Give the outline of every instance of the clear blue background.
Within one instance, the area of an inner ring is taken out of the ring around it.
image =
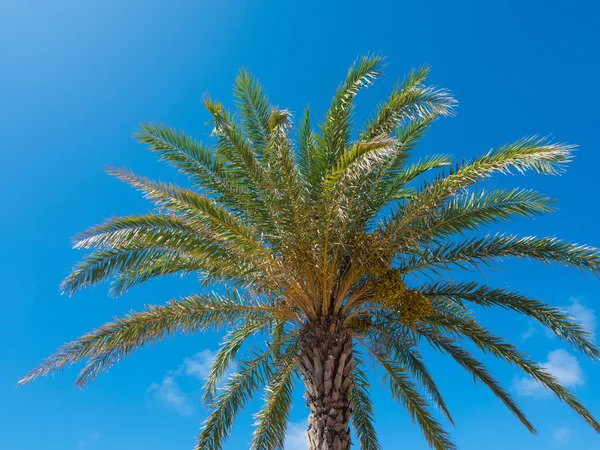
[[[600,247],[598,198],[600,74],[598,8],[590,1],[448,2],[307,1],[51,1],[1,0],[0,5],[0,187],[3,194],[0,225],[0,345],[2,356],[0,375],[0,448],[10,450],[46,449],[189,450],[205,413],[200,409],[184,417],[147,391],[199,350],[217,348],[219,336],[176,337],[133,355],[83,391],[71,388],[77,370],[15,389],[16,380],[61,344],[125,312],[195,291],[194,279],[158,281],[136,289],[121,299],[108,298],[106,285],[67,298],[59,296],[57,285],[80,255],[70,248],[70,236],[110,216],[144,211],[150,206],[134,191],[104,174],[104,165],[123,165],[149,176],[177,180],[176,176],[130,137],[139,121],[162,121],[184,129],[202,139],[210,133],[200,101],[204,92],[231,104],[231,88],[237,69],[244,64],[262,80],[274,103],[298,113],[308,101],[320,118],[351,61],[370,51],[388,56],[387,75],[358,99],[366,114],[413,65],[432,64],[431,82],[450,88],[460,101],[459,116],[439,122],[420,148],[419,153],[448,152],[465,158],[528,134],[549,135],[581,146],[567,174],[559,178],[528,177],[496,178],[497,185],[534,187],[560,200],[558,214],[500,229],[556,236]],[[557,448],[600,449],[600,437],[551,397],[519,399],[539,429],[540,437],[531,437],[494,398],[449,361],[433,356],[430,362],[458,422],[454,434],[461,450]],[[587,273],[524,262],[509,262],[502,271],[473,276],[498,286],[507,286],[557,305],[568,305],[575,296],[592,309],[597,304],[600,281]],[[390,401],[380,382],[374,378],[377,424],[384,449],[427,449],[426,444],[402,409]],[[510,313],[484,313],[481,319],[495,330],[512,339],[539,361],[545,361],[549,351],[567,347],[538,330],[526,340],[529,322]],[[578,355],[586,383],[574,390],[600,418],[600,369]],[[241,417],[226,448],[248,448],[252,419],[249,412]],[[511,387],[517,372],[503,363],[490,364],[504,384]],[[197,390],[201,382],[181,375],[177,379],[182,393]],[[299,400],[292,419],[302,421],[307,413]]]

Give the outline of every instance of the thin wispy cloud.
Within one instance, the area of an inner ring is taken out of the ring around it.
[[[553,430],[553,439],[557,442],[563,442],[567,441],[571,434],[571,429],[565,426],[561,426],[556,428]]]
[[[203,351],[199,352],[190,358],[185,358],[182,369],[185,375],[191,376],[202,381],[206,380],[210,372],[210,369],[215,358],[216,354],[209,349],[204,349]]]
[[[586,306],[581,303],[580,299],[576,298],[572,298],[571,303],[566,309],[569,314],[588,332],[593,340],[596,341],[597,319],[595,310]]]
[[[188,358],[185,358],[183,362],[176,370],[172,370],[168,372],[160,383],[154,383],[149,387],[147,392],[150,398],[164,406],[174,410],[182,415],[190,415],[196,412],[200,403],[198,389],[188,393],[182,389],[179,382],[184,380],[186,376],[204,384],[210,372],[210,369],[216,357],[216,352],[209,349],[205,349]],[[235,364],[231,364],[223,379],[226,380],[228,376],[235,368]]]
[[[191,357],[184,359],[183,363],[175,370],[169,371],[164,377],[160,383],[153,383],[148,389],[148,395],[154,400],[162,405],[175,411],[184,416],[190,415],[196,412],[198,403],[199,403],[197,390],[190,392],[185,392],[179,385],[178,380],[185,376],[190,377],[203,382],[209,374],[210,368],[215,357],[215,353],[209,349],[205,349]]]
[[[577,358],[565,350],[558,349],[548,353],[548,360],[540,365],[552,375],[564,386],[569,388],[573,388],[584,384],[583,372]],[[514,386],[518,394],[524,396],[529,396],[540,397],[549,394],[539,382],[530,377],[517,377],[514,382]]]
[[[572,297],[569,304],[563,307],[564,312],[570,316],[588,332],[592,341],[596,342],[596,333],[598,325],[598,318],[595,309],[589,307],[582,303],[580,298]],[[525,342],[538,334],[542,330],[546,337],[552,339],[556,338],[556,335],[550,330],[542,326],[537,322],[533,320],[529,322],[527,329],[518,338],[523,342]]]
[[[167,374],[160,383],[153,383],[148,390],[148,394],[165,406],[170,408],[182,415],[190,415],[194,413],[196,409],[191,397],[189,393],[183,392],[179,386],[173,374]]]
[[[306,422],[302,421],[303,422],[291,422],[288,428],[285,441],[284,450],[307,450],[307,437],[306,439],[307,427]]]
[[[536,322],[534,321],[530,321],[527,330],[523,333],[522,333],[520,337],[521,341],[525,342],[535,335],[537,331]]]
[[[81,438],[76,444],[76,448],[80,450],[89,450],[97,448],[97,444],[100,438],[100,433],[94,432]]]

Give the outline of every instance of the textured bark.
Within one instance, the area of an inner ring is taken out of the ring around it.
[[[349,424],[351,416],[350,394],[353,387],[352,371],[353,367],[352,337],[350,332],[342,328],[341,320],[334,318],[322,318],[314,322],[307,323],[303,331],[301,356],[299,360],[299,368],[306,390],[305,395],[310,412],[307,437],[309,450],[349,450],[351,443]]]

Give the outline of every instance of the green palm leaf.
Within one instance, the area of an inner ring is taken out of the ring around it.
[[[355,384],[352,393],[352,405],[353,409],[352,422],[355,431],[359,439],[361,450],[380,450],[381,446],[379,444],[375,427],[373,405],[369,394],[370,384],[367,375],[362,369],[364,362],[359,358],[355,356],[355,365],[353,375]]]
[[[264,352],[254,354],[250,360],[239,362],[240,370],[231,375],[229,382],[223,387],[222,391],[216,398],[212,406],[212,411],[205,420],[195,448],[197,450],[220,450],[228,436],[234,420],[239,411],[243,408],[247,400],[271,377],[272,369],[269,363],[272,348]]]
[[[398,333],[391,321],[376,321],[370,325],[372,331],[374,331],[379,335],[377,341],[378,345],[384,343],[384,348],[390,353],[389,355],[393,360],[398,362],[411,373],[412,377],[418,381],[436,407],[453,426],[454,421],[446,404],[437,386],[427,368],[421,355],[414,346],[411,346],[411,342],[405,338],[404,333]]]
[[[250,448],[257,450],[275,450],[283,448],[287,425],[291,409],[294,377],[299,349],[298,342],[288,347],[282,356],[277,359],[277,371],[270,381],[266,388],[265,404],[262,410],[255,416],[256,420],[254,437]]]
[[[418,391],[415,385],[402,367],[391,360],[387,360],[380,355],[377,351],[369,348],[370,352],[378,362],[384,369],[388,378],[390,389],[394,398],[400,400],[411,416],[418,423],[425,437],[433,449],[438,450],[445,450],[456,449],[455,445],[450,439],[447,433],[428,410],[428,404]]]
[[[520,294],[503,289],[494,288],[473,282],[453,283],[438,283],[426,284],[419,289],[423,294],[435,297],[441,297],[458,301],[465,301],[485,307],[497,306],[513,310],[538,321],[553,331],[556,335],[574,345],[593,359],[600,357],[600,352],[598,348],[591,340],[590,336],[582,326],[576,323],[564,312],[558,308],[549,306],[540,301],[528,298]]]
[[[519,406],[512,397],[493,377],[486,369],[484,365],[476,359],[467,351],[455,343],[455,340],[443,335],[432,328],[419,327],[419,333],[426,337],[429,342],[434,348],[447,354],[452,358],[473,376],[474,380],[482,383],[497,397],[501,400],[504,404],[532,434],[537,434],[536,429],[527,418]]]
[[[165,337],[177,332],[192,332],[218,328],[236,323],[241,320],[257,314],[277,315],[277,309],[254,301],[248,301],[234,292],[227,296],[215,294],[194,295],[183,299],[172,301],[163,306],[148,306],[145,311],[134,313],[107,324],[64,346],[40,366],[20,380],[19,384],[25,384],[36,378],[57,372],[67,366],[89,357],[100,356],[97,370],[89,371],[90,375],[86,378],[86,382],[124,356],[148,343],[159,341]]]
[[[262,87],[256,78],[247,71],[246,69],[242,68],[237,76],[234,88],[234,94],[237,100],[237,105],[242,117],[242,122],[247,137],[251,140],[253,149],[260,156],[266,152],[267,144],[269,137],[269,120],[271,112],[271,108],[270,103]]]
[[[552,392],[562,401],[568,405],[597,431],[600,432],[600,425],[589,411],[579,402],[575,396],[564,387],[550,374],[519,351],[511,344],[496,336],[472,320],[452,318],[445,316],[437,316],[432,322],[450,331],[456,332],[469,339],[480,349],[508,362],[519,368]]]
[[[248,320],[237,328],[229,332],[225,337],[216,355],[205,383],[204,388],[203,399],[206,404],[210,404],[214,399],[218,383],[219,383],[229,367],[235,360],[235,358],[242,345],[247,339],[260,331],[272,322],[272,317],[268,316],[264,317],[257,317],[252,320]]]
[[[501,258],[512,257],[533,259],[546,263],[556,262],[561,264],[591,271],[597,273],[600,269],[600,250],[587,246],[568,243],[555,238],[538,238],[530,236],[520,238],[516,236],[499,234],[481,238],[475,237],[459,243],[446,243],[426,250],[421,254],[412,254],[401,266],[401,270],[405,273],[427,269],[442,268],[454,266],[464,267],[482,264],[488,265]]]

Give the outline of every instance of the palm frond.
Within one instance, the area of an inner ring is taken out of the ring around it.
[[[254,150],[246,140],[240,128],[234,119],[233,115],[225,109],[223,105],[207,97],[204,100],[204,105],[209,112],[213,117],[215,128],[215,134],[219,139],[217,147],[216,154],[224,158],[228,161],[228,172],[242,180],[248,184],[248,188],[259,193],[264,186],[265,176],[264,170],[254,152]]]
[[[145,267],[153,261],[167,257],[177,257],[182,254],[176,251],[151,248],[121,248],[119,249],[105,249],[87,255],[85,259],[77,264],[72,268],[71,272],[62,282],[60,286],[61,293],[67,293],[71,295],[78,290],[90,286],[98,284],[110,278],[114,275],[134,267]]]
[[[424,158],[408,167],[406,165],[411,152],[435,118],[430,118],[410,122],[406,125],[399,128],[396,138],[395,150],[380,167],[378,172],[374,173],[371,179],[371,184],[366,184],[367,190],[362,195],[359,201],[354,202],[353,210],[349,215],[358,217],[357,221],[363,225],[377,216],[381,209],[386,205],[391,202],[412,196],[417,193],[404,187],[419,176],[433,169],[448,166],[451,161],[447,155],[434,155]]]
[[[371,348],[367,347],[376,360],[384,369],[389,382],[390,389],[394,398],[401,402],[410,414],[412,419],[418,423],[424,436],[432,449],[439,450],[449,450],[457,448],[440,424],[428,410],[428,403],[422,396],[415,385],[402,367],[394,361],[387,359]]]
[[[242,345],[248,338],[257,333],[272,322],[272,317],[269,316],[263,317],[258,316],[246,321],[239,326],[228,333],[224,338],[215,357],[211,367],[203,389],[203,400],[206,405],[210,404],[214,399],[218,384],[234,361],[236,356]]]
[[[246,135],[250,140],[255,153],[260,160],[266,150],[269,134],[269,120],[271,112],[271,108],[270,103],[262,87],[256,78],[246,69],[242,68],[236,78],[234,89],[234,95],[237,100],[237,107],[241,114],[243,127]]]
[[[289,346],[276,362],[276,372],[269,382],[266,388],[265,404],[261,411],[255,415],[256,421],[254,435],[251,445],[252,450],[276,450],[283,449],[288,421],[291,410],[294,376],[299,349],[299,341]]]
[[[240,370],[230,376],[229,382],[225,385],[221,392],[216,398],[212,407],[212,411],[204,421],[202,430],[199,435],[195,450],[220,450],[229,433],[230,429],[237,414],[243,407],[248,400],[258,390],[260,386],[265,384],[271,375],[272,369],[269,363],[271,348],[261,354],[255,354],[251,359],[239,363]]]
[[[62,347],[42,364],[19,381],[20,386],[34,379],[60,371],[66,366],[88,358],[96,357],[92,366],[86,369],[86,374],[78,384],[82,385],[92,380],[97,374],[111,366],[120,359],[145,345],[162,340],[166,336],[179,332],[194,332],[220,328],[225,325],[234,325],[239,321],[254,315],[270,315],[275,318],[280,314],[277,309],[240,296],[234,292],[226,296],[214,293],[190,296],[179,300],[173,300],[162,306],[148,306],[144,311],[133,313],[105,325]]]
[[[374,338],[377,344],[377,348],[386,353],[393,360],[399,363],[409,371],[413,378],[417,380],[435,406],[450,423],[454,426],[454,421],[447,406],[420,353],[415,347],[411,345],[411,340],[407,339],[404,332],[398,333],[394,326],[393,322],[386,320],[374,320],[369,326],[371,330],[379,334]]]
[[[220,201],[232,208],[247,213],[251,211],[249,194],[246,188],[234,178],[228,175],[225,161],[213,152],[182,131],[176,130],[165,125],[159,124],[146,123],[142,124],[134,136],[139,142],[160,155],[161,160],[165,161],[190,178],[193,183],[201,189],[217,195]]]
[[[491,353],[496,357],[502,359],[519,368],[553,393],[596,430],[600,433],[600,425],[593,416],[568,389],[563,386],[549,373],[522,353],[513,345],[494,335],[472,319],[456,318],[445,316],[428,317],[429,322],[442,327],[447,330],[455,332],[469,339],[483,351]]]
[[[364,363],[355,349],[353,376],[354,380],[354,384],[351,395],[352,409],[352,422],[354,430],[359,440],[361,450],[382,450],[378,440],[375,425],[373,406],[369,392],[371,386],[369,382],[368,377],[361,367]]]
[[[316,136],[311,127],[310,111],[310,107],[307,106],[301,118],[295,142],[299,171],[309,188],[311,196],[314,197],[317,193],[323,180],[319,171],[319,162],[317,152]]]
[[[551,330],[558,336],[578,348],[592,359],[600,358],[600,350],[591,340],[590,336],[582,326],[574,321],[563,311],[559,308],[550,306],[538,300],[532,299],[518,293],[504,289],[494,288],[474,282],[450,283],[437,282],[423,285],[418,291],[427,296],[448,298],[460,302],[465,301],[485,307],[497,306],[510,309],[538,321]]]
[[[345,80],[338,88],[321,128],[322,136],[317,138],[321,150],[319,156],[319,163],[317,167],[318,178],[324,179],[326,174],[346,149],[350,147],[350,132],[351,126],[350,119],[352,111],[352,102],[360,89],[370,85],[380,74],[383,59],[377,56],[368,56],[358,59],[350,69]]]
[[[219,282],[227,283],[231,286],[242,287],[251,282],[256,283],[256,291],[267,289],[267,280],[265,275],[253,265],[231,253],[229,257],[216,257],[212,254],[193,257],[174,253],[166,253],[144,262],[143,265],[136,264],[114,273],[114,277],[110,283],[109,294],[113,297],[120,297],[132,288],[156,278],[172,275],[178,275],[182,277],[191,274],[196,275],[203,285]],[[227,251],[219,253],[225,255]]]
[[[113,218],[101,224],[97,225],[78,235],[74,239],[74,248],[79,249],[102,248],[115,248],[131,246],[137,236],[143,235],[149,241],[154,241],[156,246],[178,249],[181,244],[187,247],[186,242],[193,241],[195,247],[198,243],[202,229],[201,224],[185,218],[173,215],[157,214],[147,214],[145,215],[133,215]],[[178,239],[171,243],[168,241],[174,238]]]
[[[338,163],[329,174],[324,182],[323,204],[327,212],[322,214],[327,218],[323,226],[325,235],[329,241],[345,242],[343,231],[351,232],[355,229],[347,229],[347,224],[350,219],[354,198],[361,196],[363,188],[369,180],[371,174],[378,169],[379,165],[394,151],[393,141],[386,136],[369,142],[357,142],[347,154],[342,155]]]
[[[204,233],[210,233],[215,239],[223,241],[242,249],[260,259],[260,265],[275,278],[286,278],[281,283],[287,285],[287,289],[291,289],[295,292],[289,294],[293,297],[303,295],[297,281],[289,277],[286,272],[257,235],[255,230],[244,224],[224,208],[212,200],[193,191],[172,186],[167,184],[154,182],[126,171],[109,170],[109,173],[142,191],[160,207],[169,209],[187,218],[204,220]]]
[[[215,128],[213,133],[217,138],[215,154],[228,161],[226,169],[230,177],[235,178],[239,183],[243,184],[248,192],[248,198],[252,201],[251,205],[255,224],[264,231],[268,238],[276,245],[278,241],[277,223],[276,216],[270,208],[270,188],[266,171],[254,150],[246,139],[238,125],[235,121],[233,115],[226,111],[222,104],[213,101],[207,97],[204,101],[204,105],[213,118]]]
[[[390,136],[380,135],[368,141],[358,141],[345,153],[340,157],[336,165],[331,169],[325,182],[325,191],[330,192],[336,184],[342,181],[347,181],[346,188],[351,187],[354,179],[360,175],[366,178],[365,173],[377,169],[377,162],[383,161],[386,155],[390,154],[394,147],[394,141]]]
[[[389,173],[386,175],[390,178],[380,187],[385,188],[385,192],[377,192],[375,198],[383,195],[383,201],[387,202],[399,199],[397,195],[400,189],[420,176],[434,169],[448,166],[451,162],[451,157],[448,155],[435,154],[423,158],[407,167],[399,170],[391,177]]]
[[[511,190],[496,190],[488,191],[482,190],[475,192],[457,195],[448,202],[410,226],[406,233],[411,242],[425,241],[449,237],[454,234],[463,234],[467,232],[478,230],[480,226],[496,223],[515,217],[531,218],[543,214],[552,212],[554,201],[550,198],[531,190],[513,189]]]
[[[77,289],[103,281],[115,275],[116,280],[111,288],[111,294],[120,295],[132,286],[149,280],[155,277],[175,273],[203,272],[209,277],[214,278],[218,277],[233,280],[242,277],[258,281],[256,277],[261,271],[261,263],[257,263],[257,259],[243,250],[206,232],[203,225],[198,221],[172,215],[148,214],[148,215],[117,217],[95,227],[76,237],[74,247],[80,249],[97,248],[102,249],[87,256],[81,263],[77,264],[62,286],[62,290],[72,293]]]
[[[128,171],[109,168],[107,172],[111,175],[129,184],[142,192],[160,208],[164,208],[189,219],[200,219],[204,221],[204,226],[225,240],[237,243],[244,248],[256,250],[260,245],[250,228],[244,225],[228,211],[214,201],[194,191],[177,187],[169,184],[154,182],[144,177],[138,176]]]
[[[272,207],[276,212],[279,229],[287,246],[304,241],[306,217],[306,191],[295,160],[291,141],[288,135],[289,121],[289,112],[285,111],[273,110],[272,115],[273,127],[269,138],[267,147],[270,155],[269,164],[269,177],[271,185]],[[303,248],[301,244],[298,248]]]
[[[468,372],[472,375],[475,381],[479,381],[485,385],[519,420],[532,434],[537,434],[536,430],[513,398],[487,370],[483,364],[472,356],[469,352],[456,344],[455,340],[438,332],[430,327],[419,325],[417,328],[419,333],[425,337],[435,350],[444,352],[452,358]]]
[[[415,121],[419,119],[426,119],[443,115],[451,115],[456,102],[447,90],[426,86],[423,84],[430,70],[429,66],[423,66],[412,70],[406,78],[396,86],[387,101],[379,106],[376,117],[368,122],[361,137],[367,140],[381,134],[388,134],[393,131],[405,120]]]
[[[384,222],[381,227],[388,239],[392,239],[403,230],[406,225],[422,219],[431,210],[439,207],[449,197],[481,180],[489,177],[494,173],[511,173],[511,170],[519,172],[532,171],[543,174],[552,175],[560,173],[571,158],[571,153],[574,147],[570,145],[550,143],[544,139],[536,138],[527,138],[505,146],[492,150],[468,163],[463,163],[447,176],[438,178],[435,182],[428,184],[408,202],[403,209],[401,215],[396,215]]]
[[[251,358],[238,362],[239,370],[232,374],[227,383],[216,398],[212,405],[212,411],[205,420],[195,448],[197,450],[220,450],[229,433],[234,420],[238,412],[260,387],[266,384],[273,375],[273,368],[271,364],[271,356],[277,346],[269,346],[266,351],[253,354]],[[282,345],[293,336],[288,336],[288,338],[277,344]],[[289,345],[295,345],[293,340]]]
[[[539,238],[531,236],[521,237],[509,235],[498,234],[484,237],[475,237],[459,243],[450,242],[426,249],[420,253],[412,253],[401,263],[401,270],[406,273],[428,269],[445,268],[456,266],[463,268],[482,264],[489,265],[500,259],[509,257],[524,258],[540,261],[546,263],[554,262],[597,273],[600,271],[600,250],[584,245],[568,243],[552,237],[544,238]]]

